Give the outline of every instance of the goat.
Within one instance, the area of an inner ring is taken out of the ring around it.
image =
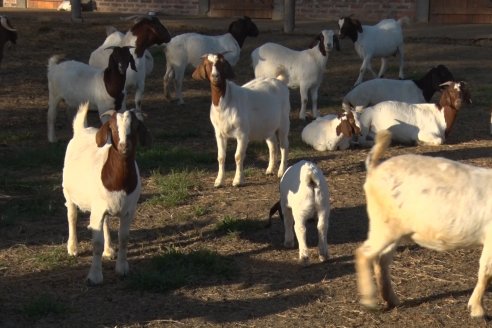
[[[84,102],[89,101],[92,105],[96,107],[102,120],[107,120],[102,117],[108,110],[120,110],[124,99],[124,88],[126,76],[126,71],[129,66],[134,70],[136,70],[134,59],[130,52],[129,47],[112,47],[112,52],[109,57],[106,69],[99,69],[77,61],[67,61],[59,63],[60,57],[55,55],[49,59],[48,68],[48,78],[49,100],[48,117],[47,121],[48,125],[48,140],[56,143],[55,126],[58,105],[62,98],[69,107],[75,108]]]
[[[322,171],[313,163],[308,161],[302,160],[287,168],[280,182],[280,201],[273,205],[270,211],[270,218],[277,210],[284,224],[284,231],[285,235],[284,242],[285,247],[293,248],[295,244],[294,235],[294,229],[299,245],[299,261],[304,265],[308,265],[308,250],[306,242],[306,221],[316,214],[317,218],[319,260],[324,263],[328,258],[327,232],[328,230],[330,209],[329,194],[329,189]]]
[[[344,150],[350,148],[350,143],[353,137],[360,135],[360,124],[357,118],[357,113],[353,112],[345,112],[338,115],[329,114],[323,117],[319,118],[305,126],[301,135],[302,139],[305,143],[311,145],[316,151],[323,151]]]
[[[285,170],[288,156],[288,135],[290,126],[289,117],[290,108],[289,91],[285,83],[273,78],[261,78],[252,80],[242,86],[238,86],[234,82],[227,80],[235,77],[230,65],[222,54],[209,54],[204,56],[202,63],[194,70],[192,77],[196,80],[206,80],[210,81],[212,103],[210,109],[210,118],[214,127],[218,150],[218,158],[219,170],[214,186],[218,187],[224,184],[224,168],[228,138],[234,138],[238,141],[235,155],[236,167],[236,172],[233,182],[233,187],[244,183],[243,163],[248,142],[255,140],[266,140],[269,150],[269,164],[265,174],[272,174],[276,163],[277,139],[280,139],[281,162],[278,171],[278,177],[282,176]]]
[[[77,221],[77,209],[91,212],[89,227],[92,231],[93,256],[92,263],[87,279],[89,284],[100,284],[103,280],[101,258],[103,254],[111,254],[109,231],[107,227],[108,215],[114,215],[119,217],[119,245],[116,266],[116,273],[120,275],[126,275],[129,270],[127,259],[127,247],[130,224],[134,217],[141,190],[141,181],[137,164],[135,160],[137,140],[145,145],[149,139],[149,134],[144,124],[130,111],[119,113],[114,112],[108,121],[98,129],[84,126],[89,106],[87,102],[80,106],[73,123],[74,134],[67,147],[64,163],[63,174],[63,192],[66,202],[69,233],[67,249],[69,255],[78,255],[78,250],[76,229]]]
[[[215,36],[204,35],[196,33],[186,33],[173,37],[171,41],[163,47],[166,59],[166,71],[163,80],[163,88],[166,99],[171,99],[169,88],[170,81],[174,81],[174,87],[177,99],[179,104],[184,104],[182,93],[182,85],[186,67],[190,65],[196,68],[202,61],[202,55],[210,53],[223,53],[230,65],[234,66],[238,62],[241,48],[247,36],[256,37],[259,33],[257,26],[249,17],[245,16],[231,23],[226,34]]]
[[[443,158],[409,154],[397,156],[380,163],[380,158],[392,139],[390,132],[383,130],[376,135],[376,143],[366,159],[367,177],[364,185],[369,219],[368,239],[355,251],[358,289],[361,296],[360,302],[366,307],[373,308],[377,307],[376,290],[370,273],[373,265],[379,291],[389,307],[398,306],[399,300],[392,288],[389,266],[399,242],[409,238],[421,246],[439,251],[483,245],[477,284],[467,304],[472,317],[484,317],[483,296],[492,275],[492,243],[490,227],[492,216],[492,170],[460,163]]]
[[[7,42],[9,42],[12,44],[16,44],[17,38],[17,31],[12,25],[7,17],[3,15],[0,15],[0,64],[1,64],[3,57],[3,53],[4,47]]]
[[[446,66],[442,65],[432,68],[421,78],[417,80],[372,79],[361,83],[352,89],[343,99],[342,107],[347,111],[354,107],[358,111],[362,111],[363,108],[385,101],[390,100],[416,104],[419,103],[429,103],[435,92],[440,90],[440,85],[445,82],[454,80],[453,76]]]
[[[151,55],[147,50],[151,46],[169,42],[171,37],[168,31],[156,16],[143,15],[145,16],[139,16],[135,23],[125,35],[118,31],[109,29],[108,28],[107,33],[113,31],[107,37],[102,45],[91,53],[89,61],[89,65],[100,68],[106,67],[109,54],[104,50],[109,46],[133,46],[131,52],[134,58],[136,65],[136,71],[128,69],[126,78],[125,89],[127,91],[132,88],[135,88],[135,107],[138,114],[142,112],[141,102],[143,97],[145,85],[145,78],[151,71],[153,64],[153,59]]]
[[[470,94],[464,82],[453,82],[449,81],[440,85],[444,88],[438,104],[410,104],[402,102],[390,101],[382,102],[374,106],[364,109],[360,115],[359,120],[361,127],[361,136],[359,139],[360,145],[371,145],[367,140],[368,137],[374,138],[375,133],[381,130],[387,129],[391,131],[393,140],[400,143],[414,143],[416,142],[429,145],[441,145],[450,134],[458,112],[464,103],[471,103],[471,99]]]
[[[408,17],[403,17],[398,20],[390,19],[384,19],[374,26],[362,25],[359,20],[348,17],[343,17],[338,20],[339,29],[339,36],[341,40],[347,36],[353,41],[356,52],[363,61],[360,69],[360,73],[354,85],[357,85],[362,82],[366,70],[368,69],[376,78],[376,73],[372,70],[371,61],[372,58],[381,58],[381,65],[380,70],[377,76],[382,77],[386,71],[387,61],[386,57],[393,55],[399,54],[400,59],[399,78],[404,79],[403,69],[404,63],[404,46],[403,41],[402,26],[409,22]]]
[[[287,77],[289,88],[300,88],[301,102],[301,106],[299,118],[304,120],[306,115],[306,108],[308,101],[308,92],[311,97],[313,118],[319,116],[317,108],[318,91],[322,81],[328,58],[328,52],[335,47],[338,51],[340,49],[337,37],[332,30],[322,30],[316,37],[308,49],[301,51],[292,50],[281,45],[273,43],[267,43],[257,48],[252,52],[251,57],[256,78],[261,77],[268,77],[275,78],[281,73]]]

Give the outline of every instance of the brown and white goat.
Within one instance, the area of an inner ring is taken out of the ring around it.
[[[257,78],[240,87],[230,80],[234,75],[231,67],[222,54],[209,54],[204,56],[202,62],[195,70],[192,75],[195,80],[206,80],[210,81],[212,103],[210,109],[210,118],[214,127],[218,150],[219,171],[214,186],[223,186],[224,180],[224,167],[226,154],[227,140],[234,137],[237,141],[237,146],[235,155],[236,167],[236,172],[233,182],[233,186],[238,186],[244,182],[243,165],[247,146],[249,141],[258,140],[266,140],[269,150],[269,163],[266,173],[272,174],[276,165],[277,141],[280,140],[281,161],[278,173],[278,177],[282,176],[286,168],[288,153],[288,135],[290,126],[289,115],[290,110],[289,91],[286,85],[279,80],[272,78]]]
[[[119,216],[119,244],[116,265],[116,273],[120,275],[126,275],[129,269],[127,259],[127,247],[130,224],[134,217],[141,190],[141,182],[138,167],[135,160],[137,141],[145,145],[150,142],[149,135],[146,128],[133,112],[113,113],[107,122],[98,129],[84,126],[89,105],[86,103],[81,105],[75,117],[73,124],[74,135],[67,147],[64,163],[63,174],[63,191],[66,202],[69,232],[67,247],[68,255],[78,255],[78,244],[76,231],[77,221],[77,208],[84,212],[91,211],[89,227],[92,231],[93,259],[87,279],[90,284],[100,284],[103,280],[101,259],[102,255],[113,256],[114,252],[110,245],[110,237],[108,225],[108,215]]]
[[[57,107],[60,101],[64,100],[67,106],[73,108],[77,108],[80,104],[88,101],[93,107],[97,108],[102,120],[107,120],[102,116],[109,110],[121,110],[124,97],[124,89],[126,78],[126,71],[129,66],[136,71],[134,59],[129,50],[129,47],[109,47],[112,51],[108,61],[106,69],[99,69],[77,61],[67,61],[59,63],[59,56],[53,56],[49,59],[48,70],[49,105],[48,112],[48,139],[51,143],[56,141],[55,128],[55,124],[57,113]]]
[[[1,64],[3,57],[3,52],[5,44],[8,42],[13,43],[11,44],[16,44],[17,38],[17,31],[11,24],[9,20],[6,16],[0,15],[0,64]]]

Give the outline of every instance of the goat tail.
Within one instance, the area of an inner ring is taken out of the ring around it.
[[[269,218],[268,223],[264,226],[266,227],[270,227],[272,223],[272,219],[273,215],[277,212],[279,213],[280,220],[283,221],[283,214],[280,201],[279,199],[271,208],[269,214]]]
[[[390,130],[382,130],[376,133],[375,144],[369,153],[365,161],[366,169],[368,172],[379,165],[382,156],[385,151],[389,146],[391,142],[391,138],[392,136]]]
[[[410,18],[407,16],[405,16],[398,19],[398,23],[399,23],[401,27],[410,25]]]
[[[48,63],[48,69],[51,69],[53,66],[58,64],[63,57],[63,55],[54,55],[50,57]]]
[[[80,104],[79,108],[77,112],[73,121],[73,126],[74,136],[78,134],[82,131],[87,127],[86,116],[87,118],[87,113],[89,109],[89,103],[87,102],[83,102],[85,103]]]
[[[316,167],[313,163],[307,162],[302,166],[300,173],[300,177],[301,183],[303,183],[306,185],[314,187],[319,189],[320,185],[320,183],[319,176],[313,172],[317,169]]]

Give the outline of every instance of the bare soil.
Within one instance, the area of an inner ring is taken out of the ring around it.
[[[475,327],[489,323],[470,319],[466,304],[476,281],[480,248],[437,253],[411,244],[401,246],[392,265],[393,282],[403,304],[395,309],[369,312],[359,306],[353,261],[354,250],[367,236],[367,217],[362,186],[365,178],[364,161],[369,149],[326,152],[317,152],[302,144],[300,134],[306,123],[298,119],[299,95],[297,90],[291,91],[291,164],[301,159],[312,160],[322,168],[329,184],[332,207],[328,240],[331,260],[321,264],[317,262],[315,223],[311,222],[308,231],[312,265],[304,267],[297,263],[298,250],[283,248],[283,226],[277,219],[271,227],[233,234],[220,234],[215,231],[216,223],[226,216],[267,222],[269,208],[278,198],[278,178],[264,175],[268,154],[264,143],[253,144],[244,163],[249,172],[244,187],[232,188],[235,142],[230,142],[227,161],[227,186],[217,189],[212,186],[218,169],[215,162],[196,165],[204,177],[186,204],[168,208],[146,202],[156,193],[149,179],[152,170],[143,168],[144,188],[140,206],[130,234],[129,253],[130,270],[136,271],[169,246],[188,251],[206,248],[232,259],[239,269],[232,279],[210,279],[164,293],[132,291],[114,272],[114,259],[103,262],[104,284],[99,287],[86,287],[85,279],[91,260],[90,232],[85,229],[87,214],[78,222],[81,253],[73,264],[63,253],[59,265],[41,265],[44,254],[66,249],[67,227],[61,187],[62,161],[51,162],[50,152],[59,160],[71,135],[69,114],[61,107],[58,117],[57,133],[61,140],[57,145],[48,145],[46,134],[47,91],[46,68],[48,57],[63,52],[68,58],[87,62],[91,51],[103,43],[106,24],[126,31],[131,24],[111,14],[84,13],[84,24],[70,23],[69,14],[13,11],[8,14],[20,34],[16,50],[7,49],[0,71],[0,216],[4,220],[10,212],[11,224],[0,224],[0,327],[195,327],[218,326],[277,327]],[[472,90],[473,104],[463,108],[448,143],[437,147],[395,145],[388,151],[387,156],[410,153],[440,156],[483,167],[492,167],[492,140],[489,133],[490,108],[492,88],[492,60],[490,43],[434,37],[415,30],[406,43],[406,75],[410,78],[420,77],[433,65],[446,64],[456,77],[468,81]],[[165,61],[160,48],[154,48],[155,66],[153,73],[147,78],[143,108],[147,116],[146,124],[154,136],[154,147],[166,150],[178,147],[215,154],[216,146],[209,115],[209,88],[206,83],[191,80],[191,74],[187,74],[184,84],[185,105],[165,101],[162,90]],[[355,81],[361,63],[350,41],[344,39],[341,52],[331,52],[318,100],[323,115],[340,111],[341,99]],[[244,83],[253,77],[249,54],[257,46],[270,41],[303,50],[321,28],[336,28],[336,22],[312,22],[288,36],[280,32],[281,23],[259,22],[260,37],[247,39],[235,70],[237,83]],[[163,21],[173,35],[190,31],[218,34],[226,30],[229,20],[197,20],[164,16]],[[43,294],[53,295],[70,310],[33,319],[26,314],[26,304]],[[24,153],[46,157],[46,165],[16,168],[11,162]],[[397,78],[397,59],[391,60],[387,77]],[[22,211],[39,198],[43,200],[40,210]],[[485,308],[491,310],[490,294],[485,294]],[[206,209],[205,214],[196,216],[197,207]],[[172,165],[178,169],[186,165],[178,162]],[[42,188],[43,183],[52,184],[53,188]],[[112,222],[114,232],[118,222]]]

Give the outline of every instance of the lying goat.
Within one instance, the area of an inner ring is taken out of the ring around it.
[[[389,267],[392,261],[394,253],[400,241],[410,239],[424,247],[439,251],[445,251],[482,245],[483,249],[479,262],[478,281],[468,303],[471,317],[483,317],[485,313],[483,306],[483,296],[492,277],[492,232],[490,228],[492,221],[492,169],[481,168],[438,157],[430,157],[419,155],[405,155],[397,156],[380,163],[380,159],[393,138],[387,130],[378,132],[375,145],[366,159],[367,176],[364,186],[366,196],[369,221],[368,239],[356,250],[356,265],[358,289],[361,296],[360,302],[365,306],[371,308],[377,308],[376,289],[373,280],[372,267],[380,294],[389,307],[398,306],[399,300],[392,287]]]

